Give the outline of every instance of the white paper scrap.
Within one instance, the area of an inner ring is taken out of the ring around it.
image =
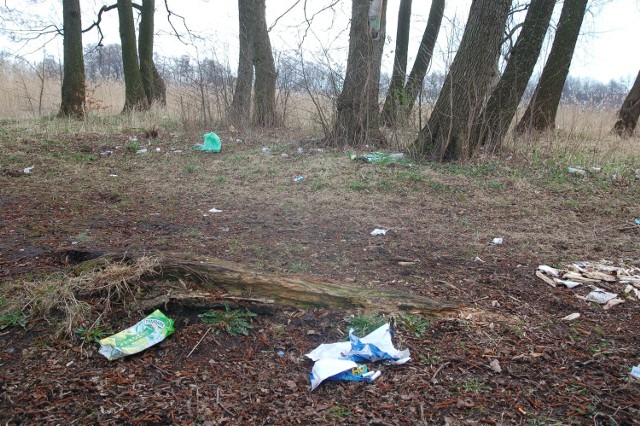
[[[385,235],[388,231],[387,229],[377,228],[370,233],[370,235],[374,236]]]

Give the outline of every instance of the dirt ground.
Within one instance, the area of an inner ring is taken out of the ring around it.
[[[255,318],[248,337],[211,333],[195,311],[176,308],[164,312],[175,320],[175,333],[162,343],[138,355],[110,362],[97,353],[96,343],[85,343],[73,336],[54,337],[55,319],[31,316],[24,327],[16,325],[0,330],[0,421],[9,424],[347,424],[397,425],[414,424],[557,424],[640,425],[640,382],[630,376],[631,367],[640,364],[640,302],[627,295],[624,303],[609,310],[575,297],[589,292],[585,286],[573,289],[552,288],[533,275],[538,264],[561,266],[574,261],[607,260],[617,265],[640,266],[640,228],[632,221],[640,216],[640,180],[634,178],[637,156],[625,164],[587,164],[589,159],[552,157],[487,159],[464,165],[417,164],[406,161],[371,164],[350,160],[351,152],[330,149],[293,133],[232,135],[222,130],[223,150],[218,155],[190,150],[198,135],[160,130],[158,138],[148,139],[142,129],[107,130],[77,129],[70,133],[38,121],[30,126],[7,124],[2,128],[0,162],[0,278],[4,300],[14,297],[6,289],[23,281],[37,281],[69,267],[60,253],[72,249],[92,251],[172,252],[219,257],[265,273],[306,275],[368,288],[394,289],[458,304],[461,311],[447,317],[408,320],[395,315],[395,347],[410,349],[412,360],[403,366],[377,365],[383,375],[373,383],[327,382],[310,393],[309,375],[313,363],[303,356],[319,344],[343,340],[349,327],[344,319],[364,313],[319,309],[304,311],[285,306]],[[117,305],[104,320],[115,331],[131,326],[149,312],[127,312]],[[566,173],[566,165],[603,167],[601,172],[579,177]],[[385,236],[370,236],[374,228],[389,229]],[[582,315],[575,321],[560,320],[575,311]],[[502,245],[489,244],[495,236],[505,239]],[[488,365],[497,359],[501,373]]]

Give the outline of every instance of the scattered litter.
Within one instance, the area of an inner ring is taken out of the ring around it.
[[[415,266],[417,262],[413,261],[399,261],[398,264],[400,266],[408,267],[411,266]]]
[[[487,263],[484,260],[477,256],[474,258],[474,262]]]
[[[355,362],[349,360],[329,359],[323,359],[315,362],[310,378],[312,391],[321,383],[325,380],[344,381],[361,381],[372,382],[381,375],[380,371],[369,371],[367,365],[360,365]]]
[[[304,148],[300,147],[298,147],[297,152],[300,154],[304,153]]]
[[[399,365],[410,361],[410,353],[408,349],[398,351],[393,345],[391,338],[391,326],[387,323],[361,339],[355,336],[353,328],[349,333],[349,341],[326,344],[322,344],[305,356],[309,358],[315,362],[311,376],[312,390],[319,385],[322,381],[348,370],[352,373],[345,376],[340,376],[335,380],[347,380],[372,381],[379,376],[380,372],[368,372],[355,362],[371,362],[382,361],[386,364]]]
[[[203,135],[204,143],[202,144],[197,144],[193,145],[193,149],[194,149],[206,152],[212,152],[217,153],[221,151],[221,141],[217,134],[212,132]]]
[[[539,265],[538,270],[554,277],[559,277],[559,270],[546,265]]]
[[[640,301],[640,267],[626,265],[616,266],[610,261],[603,260],[599,262],[575,262],[566,266],[562,269],[558,269],[545,265],[540,265],[536,270],[535,275],[546,283],[553,287],[563,286],[572,289],[586,284],[592,290],[586,296],[576,295],[580,299],[601,304],[606,311],[617,305],[624,302],[624,299],[618,298],[616,292],[623,292],[629,295],[628,299]],[[619,289],[613,288],[617,285],[625,285]]]
[[[230,228],[228,227],[222,227],[220,228],[219,228],[221,232],[229,232],[230,230]]]
[[[640,225],[640,218],[636,218],[635,220],[634,218],[634,223],[638,225]]]
[[[397,161],[404,158],[404,153],[393,153],[389,154],[381,152],[373,152],[359,156],[352,154],[351,159],[355,161],[366,163],[373,163],[371,164],[386,162],[392,162]]]
[[[617,294],[608,292],[602,289],[596,289],[591,292],[586,296],[585,300],[590,302],[594,302],[600,304],[605,304],[617,297]]]
[[[115,360],[133,354],[140,352],[160,342],[174,332],[174,324],[173,320],[165,316],[160,310],[156,310],[144,319],[133,326],[116,334],[106,338],[99,340],[100,346],[99,352],[109,360]]]
[[[587,170],[591,173],[599,173],[601,170],[601,168],[599,167],[591,167]]]
[[[497,238],[493,238],[493,240],[491,242],[492,245],[502,245],[503,243],[503,238],[499,237],[495,237]]]
[[[138,150],[137,149],[136,154],[144,154],[148,152],[148,149],[147,148],[143,148]]]
[[[630,375],[634,377],[640,379],[640,363],[639,365],[632,367]]]
[[[116,174],[110,174],[109,177],[118,177],[118,175]]]
[[[586,176],[587,172],[585,170],[577,168],[569,167],[568,166],[567,171],[568,173],[582,176]]]
[[[213,208],[209,210],[207,210],[211,213],[219,213],[223,211],[221,210],[220,210],[214,207],[215,208]]]
[[[489,366],[491,369],[492,370],[497,373],[501,373],[502,371],[502,369],[498,360],[495,359],[490,362]]]
[[[108,156],[113,154],[113,151],[111,150],[100,151],[100,156]]]
[[[303,181],[304,179],[304,177],[302,176],[296,176],[293,180],[295,181],[293,182],[298,182],[298,183]]]
[[[132,136],[134,137],[129,137],[129,141],[132,142],[137,142],[138,140],[136,136]]]
[[[267,154],[271,154],[271,149],[268,147],[263,147],[261,150],[262,153]]]
[[[564,280],[556,278],[553,278],[554,282],[558,284],[563,285],[568,288],[570,288],[570,289],[578,286],[582,284],[582,283],[574,281]]]
[[[370,233],[371,236],[387,235],[385,234],[389,231],[387,229],[377,228]]]
[[[171,147],[170,150],[172,153],[182,153],[182,150],[178,149],[174,147]]]
[[[563,321],[572,321],[579,318],[582,315],[579,313],[573,313],[571,314],[566,316],[560,319]]]
[[[23,173],[26,174],[30,174],[32,169],[36,166],[29,166],[31,167],[27,167],[23,169]]]
[[[277,353],[278,356],[283,356],[285,355],[285,351],[281,350],[278,350]]]
[[[629,284],[625,287],[624,292],[625,294],[629,294],[632,293],[633,297],[634,295],[636,299],[640,300],[640,289],[637,288],[630,284]]]
[[[161,148],[158,147],[154,150],[157,152],[161,152]]]
[[[283,158],[287,158],[290,156],[286,153],[281,153],[281,157]]]
[[[77,245],[78,243],[78,241],[72,241],[71,244],[73,245]]]
[[[608,310],[617,305],[624,303],[624,299],[616,298],[615,298],[608,301],[603,308],[604,310]]]

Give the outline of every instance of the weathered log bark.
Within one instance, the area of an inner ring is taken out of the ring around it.
[[[249,270],[242,265],[215,258],[176,254],[162,254],[157,256],[160,267],[150,275],[155,279],[159,277],[188,279],[199,284],[205,291],[225,296],[277,304],[291,306],[303,309],[316,308],[345,309],[360,309],[384,312],[408,312],[434,316],[454,312],[460,307],[454,304],[403,292],[379,289],[365,288],[343,283],[302,276],[270,274]],[[78,267],[82,270],[92,269],[106,260],[119,261],[134,261],[137,256],[119,253],[109,253],[92,259],[92,255],[74,256],[79,259],[90,259]]]

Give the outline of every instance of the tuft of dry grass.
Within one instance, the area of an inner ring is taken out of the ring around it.
[[[9,310],[18,308],[26,315],[37,318],[42,318],[50,322],[56,322],[60,333],[71,334],[77,326],[109,313],[115,303],[126,304],[128,298],[134,297],[141,284],[143,277],[154,274],[159,264],[155,257],[143,256],[131,263],[122,261],[117,262],[101,259],[97,262],[90,262],[91,268],[86,265],[75,273],[63,274],[55,274],[41,280],[22,282],[7,293],[13,295],[9,302]]]

